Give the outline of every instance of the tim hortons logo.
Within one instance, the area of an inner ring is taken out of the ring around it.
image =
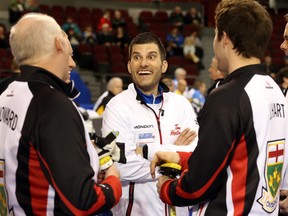
[[[173,131],[172,129],[170,135],[173,136],[180,135],[181,131],[181,126],[180,128],[179,124],[175,124],[175,128]]]

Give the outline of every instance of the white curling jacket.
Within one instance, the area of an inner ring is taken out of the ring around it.
[[[150,161],[156,151],[193,151],[198,141],[198,136],[190,145],[184,146],[177,146],[173,144],[181,132],[187,127],[198,132],[198,124],[196,120],[196,115],[189,101],[184,97],[168,91],[168,89],[164,84],[160,83],[159,90],[163,92],[161,95],[156,97],[143,95],[139,90],[136,90],[134,84],[130,84],[126,90],[111,99],[106,108],[103,117],[102,135],[105,136],[112,131],[119,132],[117,142],[125,143],[125,153],[127,160],[127,164],[116,164],[120,171],[122,186],[122,196],[118,205],[112,208],[114,215],[120,216],[124,215],[143,216],[160,216],[169,215],[169,208],[159,198],[156,185],[157,179],[152,179],[150,173]],[[136,155],[135,151],[137,146],[143,146],[145,143],[148,147],[148,152],[147,156],[148,160],[139,155]],[[188,215],[188,207],[177,208],[177,216]]]

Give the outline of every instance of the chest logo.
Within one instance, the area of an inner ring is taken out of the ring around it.
[[[181,126],[180,128],[179,124],[175,124],[175,128],[172,130],[171,131],[170,135],[173,136],[175,136],[180,135],[181,131]]]

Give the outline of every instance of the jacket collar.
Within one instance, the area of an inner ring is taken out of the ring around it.
[[[241,67],[237,69],[233,72],[228,75],[224,80],[221,85],[226,83],[240,76],[245,73],[249,74],[250,75],[255,74],[266,75],[268,74],[263,71],[267,71],[265,69],[265,64],[252,64],[254,65],[249,65],[242,67]]]
[[[62,80],[50,72],[42,68],[28,65],[19,66],[21,71],[20,76],[15,80],[19,81],[36,82],[46,84],[54,88],[63,93],[68,97],[71,99],[74,99],[80,95],[80,94],[74,85],[74,82],[72,81],[69,83],[67,83]]]
[[[163,98],[163,93],[168,92],[169,92],[169,89],[164,83],[160,82],[158,86],[158,88],[159,96],[158,94],[155,98],[151,93],[151,95],[147,95],[142,92],[141,91],[134,83],[134,87],[136,91],[137,97],[136,95],[136,99],[142,103],[151,104],[158,104],[162,102]]]

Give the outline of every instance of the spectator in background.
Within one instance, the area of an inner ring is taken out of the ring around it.
[[[199,32],[197,31],[192,31],[190,35],[191,36],[195,38],[195,45],[201,48],[202,49],[203,49],[202,44],[201,38],[199,36]]]
[[[79,60],[78,47],[83,38],[83,34],[80,28],[76,22],[75,22],[73,17],[72,16],[68,16],[68,18],[67,16],[64,24],[63,22],[62,28],[65,32],[67,35],[70,42],[72,46],[73,51],[75,60]]]
[[[120,26],[119,25],[116,29],[115,34],[115,43],[116,45],[121,47],[122,48],[127,47],[129,42],[129,38],[125,31],[124,32],[124,28]]]
[[[174,92],[177,94],[181,95],[185,97],[187,97],[187,93],[188,93],[187,89],[188,89],[187,81],[184,79],[180,79],[179,81],[178,79],[178,83],[177,87]]]
[[[203,54],[203,50],[202,48],[197,46],[196,43],[196,38],[193,36],[187,36],[184,41],[183,52],[185,58],[190,60],[195,64],[197,65],[199,69],[203,69],[204,67],[203,63],[202,62]]]
[[[10,0],[9,7],[8,5],[9,11],[9,22],[12,24],[16,23],[21,17],[24,14],[25,10],[25,1],[23,0]]]
[[[186,14],[184,17],[184,21],[185,25],[193,25],[197,27],[201,27],[202,25],[203,19],[202,15],[198,10],[196,7],[192,7]]]
[[[204,81],[198,79],[198,80],[195,81],[193,85],[193,88],[190,89],[186,97],[188,98],[192,105],[194,109],[197,114],[198,115],[203,106],[205,102],[205,98],[207,89],[206,84]]]
[[[94,110],[99,114],[100,117],[102,115],[108,102],[116,95],[122,92],[123,90],[123,82],[121,78],[117,77],[114,77],[110,79],[107,84],[107,91],[104,92],[99,98],[96,102],[94,106]]]
[[[184,68],[178,67],[180,68],[176,68],[174,72],[174,76],[173,81],[175,89],[179,88],[178,87],[178,81],[181,79],[186,79],[187,72],[186,71]]]
[[[25,11],[28,12],[38,12],[39,10],[39,4],[38,0],[26,0],[25,5]]]
[[[5,49],[9,48],[9,42],[8,35],[6,31],[6,26],[4,24],[0,23],[0,48],[4,48]]]
[[[117,10],[115,10],[114,13],[114,15],[111,20],[112,26],[112,27],[115,31],[118,27],[122,27],[124,29],[126,28],[126,24],[127,24],[125,19],[126,18],[122,17],[121,11]]]
[[[273,60],[271,56],[269,55],[265,55],[264,57],[264,61],[263,59],[265,65],[267,74],[269,74],[274,80],[276,77],[277,71],[276,67],[273,63]]]
[[[184,29],[183,28],[184,22],[184,15],[182,11],[182,8],[179,6],[175,6],[169,17],[169,20],[171,24],[172,24],[180,30]]]
[[[93,29],[92,25],[89,24],[85,26],[83,33],[83,43],[93,45],[97,43],[97,38],[96,34]]]
[[[76,22],[75,22],[73,17],[72,16],[68,16],[62,26],[62,29],[66,32],[64,33],[68,34],[68,32],[72,29],[76,37],[82,37],[82,32],[80,28]]]
[[[288,84],[288,66],[283,68],[277,73],[276,81],[278,82],[278,83],[281,89],[285,96],[287,94]]]
[[[67,35],[70,42],[72,46],[74,51],[76,52],[77,48],[78,45],[82,42],[83,38],[82,33],[80,36],[76,31],[75,33],[75,28],[69,28],[67,32]]]
[[[103,29],[104,24],[105,25],[105,29],[106,27],[108,32],[112,32],[113,29],[112,28],[111,17],[110,12],[109,10],[105,10],[102,17],[100,18],[97,29],[99,30],[97,31],[102,31]]]
[[[218,87],[224,79],[225,78],[227,74],[226,74],[219,70],[218,66],[218,62],[216,58],[214,56],[211,61],[211,62],[210,66],[208,70],[210,79],[214,82],[213,83],[209,88],[207,91],[207,95],[209,95],[209,94],[213,89]]]
[[[183,48],[184,38],[182,34],[179,30],[178,27],[173,27],[169,33],[167,33],[166,38],[166,51],[168,56],[183,56]]]
[[[115,44],[115,35],[109,30],[110,28],[108,24],[106,23],[102,25],[102,30],[98,32],[97,37],[98,44],[108,46],[106,47],[111,46]]]
[[[162,81],[169,89],[172,93],[173,92],[175,91],[174,83],[172,78],[163,78]]]
[[[78,46],[81,42],[83,39],[82,35],[79,35],[79,34],[75,32],[75,28],[70,28],[69,30],[68,28],[67,34],[66,32],[68,39],[69,40],[73,50],[73,54],[76,61],[78,61],[80,57],[79,54],[78,50]]]

